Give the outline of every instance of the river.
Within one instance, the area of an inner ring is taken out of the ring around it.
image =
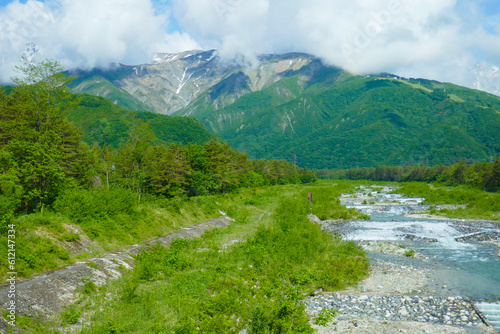
[[[500,331],[500,259],[499,255],[500,225],[494,222],[440,219],[425,219],[409,213],[424,210],[430,208],[422,204],[424,198],[407,198],[395,193],[393,187],[369,187],[362,187],[354,194],[343,196],[341,200],[345,206],[358,209],[370,215],[372,220],[347,222],[338,230],[345,239],[361,242],[395,242],[405,249],[413,249],[421,255],[420,260],[408,258],[409,262],[431,268],[435,280],[443,283],[441,293],[457,295],[471,298],[486,315],[491,308],[499,311],[492,311],[489,320]],[[380,254],[370,254],[371,257],[384,256]]]

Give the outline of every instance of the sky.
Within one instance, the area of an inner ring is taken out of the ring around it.
[[[407,77],[419,77],[471,86],[471,70],[477,64],[500,66],[500,0],[44,0],[0,0],[0,83],[6,83],[16,74],[13,70],[30,45],[36,45],[40,57],[57,60],[67,69],[76,68],[87,69],[95,67],[106,68],[117,63],[132,65],[149,63],[156,52],[176,52],[197,49],[217,49],[222,57],[243,59],[250,64],[255,63],[256,55],[271,53],[304,52],[320,57],[326,64],[338,66],[357,74],[388,72]]]

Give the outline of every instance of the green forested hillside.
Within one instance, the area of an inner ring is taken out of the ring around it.
[[[61,74],[61,68],[57,62],[46,61],[39,63],[26,62],[20,69],[24,76],[16,79],[16,85],[7,89],[0,88],[0,214],[0,251],[7,253],[8,230],[17,225],[16,238],[23,250],[16,260],[16,270],[21,277],[67,264],[72,258],[59,242],[75,240],[74,230],[64,228],[68,222],[76,224],[89,237],[106,245],[121,245],[134,243],[165,231],[164,210],[181,214],[182,202],[203,195],[225,194],[243,188],[292,183],[309,183],[316,179],[315,174],[286,161],[272,160],[249,160],[248,156],[209,134],[198,122],[191,119],[144,113],[129,112],[99,97],[84,96],[79,97],[69,93],[67,87],[68,78]],[[208,212],[217,212],[211,203],[201,201],[191,207],[208,208]],[[7,258],[0,259],[0,277],[7,273]],[[38,234],[42,228],[54,235],[52,240]],[[156,209],[139,207],[144,203],[152,204]]]
[[[473,161],[486,161],[500,153],[500,98],[489,94],[449,84],[419,79],[403,80],[390,77],[369,77],[353,76],[341,71],[330,70],[325,73],[318,73],[306,88],[299,86],[300,74],[284,79],[261,91],[245,95],[230,106],[217,110],[210,108],[202,110],[197,102],[180,112],[199,119],[209,129],[252,157],[278,158],[290,160],[296,158],[299,165],[315,168],[345,168],[382,165],[451,164],[460,160]]]
[[[97,143],[101,145],[107,144],[116,148],[122,142],[127,141],[129,128],[142,121],[150,124],[155,136],[160,142],[167,143],[180,143],[186,145],[189,143],[198,144],[202,144],[216,137],[205,129],[201,123],[193,118],[179,117],[174,117],[142,111],[130,111],[114,104],[105,98],[87,95],[73,97],[79,101],[68,110],[68,118],[83,130],[83,140],[89,144]]]
[[[363,167],[382,165],[423,165],[452,164],[462,160],[469,162],[488,161],[500,155],[500,97],[447,83],[423,79],[405,79],[386,73],[368,76],[356,75],[325,64],[314,56],[296,53],[260,56],[258,66],[248,67],[220,60],[215,50],[205,52],[197,51],[169,55],[168,61],[137,66],[120,66],[113,70],[76,73],[74,91],[107,97],[113,102],[134,110],[149,109],[157,112],[192,117],[198,120],[211,132],[254,158],[276,158],[296,161],[299,166],[317,169]],[[99,131],[104,132],[108,124],[99,124]]]

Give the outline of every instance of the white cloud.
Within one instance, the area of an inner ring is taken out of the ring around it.
[[[44,56],[58,59],[67,67],[107,66],[111,62],[134,64],[148,62],[154,52],[174,52],[192,49],[219,49],[222,56],[230,58],[240,54],[252,63],[256,55],[264,53],[305,52],[319,56],[330,64],[340,66],[357,73],[371,73],[383,71],[468,84],[467,70],[476,63],[485,61],[500,64],[500,26],[498,22],[499,13],[487,13],[481,5],[494,1],[480,0],[217,0],[46,0],[45,4],[34,0],[21,4],[17,0],[5,8],[0,8],[0,82],[12,75],[11,69],[28,43],[33,41],[44,51]],[[180,32],[167,33],[170,20],[180,25]]]
[[[499,60],[499,34],[473,31],[481,26],[481,20],[488,21],[475,1],[438,0],[266,0],[177,0],[175,3],[179,20],[185,29],[204,46],[221,48],[222,54],[233,55],[239,52],[250,58],[262,52],[284,52],[297,51],[311,53],[320,57],[330,64],[340,66],[356,73],[371,73],[383,71],[413,73],[416,67],[437,79],[455,80],[463,85],[469,82],[453,67],[469,62],[471,67],[474,62],[470,49],[474,47],[481,50],[492,61]],[[469,14],[475,12],[475,21],[471,21]]]
[[[82,68],[107,67],[111,63],[135,64],[149,62],[154,52],[173,52],[200,47],[187,33],[175,32],[171,34],[166,33],[169,19],[168,12],[156,13],[150,0],[61,0],[51,5],[38,1],[30,0],[23,5],[17,1],[0,10],[0,82],[6,82],[14,74],[12,70],[19,60],[28,43],[34,42],[43,52],[43,57],[57,59],[67,68],[78,67]]]
[[[269,0],[175,0],[177,18],[192,36],[206,48],[215,48],[220,50],[220,55],[225,58],[232,58],[240,54],[247,56],[251,60],[257,55],[272,49],[268,44],[266,40],[269,6]]]

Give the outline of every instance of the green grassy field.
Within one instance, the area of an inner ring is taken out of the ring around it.
[[[287,185],[254,189],[242,189],[237,193],[208,197],[197,201],[207,201],[206,207],[224,211],[236,220],[230,227],[207,232],[197,240],[175,240],[170,248],[154,247],[138,255],[135,269],[127,273],[121,279],[99,288],[86,283],[77,302],[63,311],[52,323],[23,318],[21,322],[25,332],[55,333],[74,323],[88,323],[81,333],[236,333],[245,328],[254,333],[312,332],[308,317],[300,300],[317,289],[336,290],[355,284],[367,275],[370,266],[366,254],[354,244],[324,233],[306,218],[309,211],[307,192],[313,192],[315,201],[314,214],[333,219],[359,217],[358,213],[340,206],[337,196],[354,188],[354,182],[320,182],[312,186]],[[161,210],[148,203],[142,210]],[[207,217],[199,214],[200,221]],[[186,210],[189,206],[178,209]],[[189,219],[196,220],[193,215]]]
[[[25,317],[20,319],[19,324],[25,333],[58,333],[68,330],[70,325],[85,324],[76,333],[237,333],[244,329],[251,333],[311,333],[310,320],[300,301],[317,289],[333,291],[354,285],[369,273],[369,263],[366,254],[354,244],[322,232],[319,226],[308,221],[309,205],[306,194],[312,191],[314,199],[313,213],[322,219],[367,219],[365,215],[340,205],[338,196],[348,193],[361,184],[390,184],[386,182],[354,181],[318,181],[312,185],[286,185],[247,189],[241,188],[238,192],[182,200],[149,198],[139,205],[128,206],[123,198],[107,212],[105,207],[93,208],[96,203],[73,209],[65,205],[65,215],[58,213],[35,214],[19,217],[17,222],[26,232],[27,248],[32,247],[31,255],[46,253],[44,264],[35,264],[31,271],[26,270],[27,275],[46,268],[54,268],[92,254],[82,254],[75,256],[64,249],[48,245],[49,241],[34,232],[41,229],[59,235],[60,239],[70,240],[76,236],[65,233],[61,226],[69,222],[80,226],[100,247],[99,252],[118,248],[127,244],[140,242],[219,215],[222,210],[235,219],[234,223],[225,228],[209,231],[200,238],[192,240],[176,239],[170,249],[154,246],[138,255],[135,269],[124,273],[123,277],[102,287],[97,287],[91,283],[85,284],[75,304],[67,307],[50,322]],[[426,197],[429,204],[467,204],[467,209],[431,211],[453,217],[495,219],[498,215],[498,194],[462,187],[448,187],[415,182],[390,185],[402,185],[397,191],[408,196]],[[113,229],[104,229],[114,223]],[[101,198],[100,205],[105,205]]]

